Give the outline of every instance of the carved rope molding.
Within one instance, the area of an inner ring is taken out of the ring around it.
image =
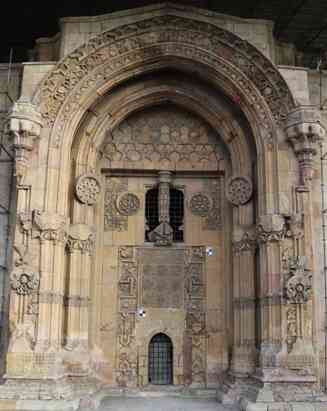
[[[150,46],[156,46],[150,50],[151,57],[155,57],[158,52],[162,57],[170,52],[183,54],[183,47],[186,52],[185,57],[194,58],[196,52],[199,61],[209,63],[221,56],[238,70],[234,72],[232,81],[238,83],[238,87],[247,95],[249,87],[246,83],[246,79],[255,86],[270,109],[275,120],[279,122],[284,119],[289,111],[295,106],[293,97],[285,81],[272,63],[253,46],[230,32],[211,24],[171,15],[166,15],[122,26],[105,32],[93,38],[86,44],[78,48],[66,57],[51,71],[35,94],[34,101],[40,108],[44,119],[52,126],[59,112],[64,113],[68,109],[63,107],[76,87],[75,100],[71,100],[71,105],[77,104],[76,96],[80,97],[109,76],[114,71],[136,61],[144,61]],[[225,60],[220,59],[217,69],[227,75],[231,75],[228,63],[224,69],[222,62]],[[101,73],[95,70],[106,65],[107,72]],[[256,101],[261,106],[259,110],[266,112],[266,108]],[[92,73],[97,74],[92,79]],[[169,42],[172,46],[169,50]],[[238,71],[240,75],[234,75]]]

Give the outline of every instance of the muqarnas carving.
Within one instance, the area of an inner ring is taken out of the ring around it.
[[[101,190],[101,186],[99,181],[97,177],[91,174],[87,174],[80,176],[77,180],[75,189],[78,200],[82,203],[88,205],[92,205],[96,203],[98,199]]]
[[[243,176],[233,176],[228,180],[226,188],[226,196],[229,201],[235,206],[239,206],[244,205],[249,202],[252,196],[253,190],[253,186],[251,181],[249,177]]]

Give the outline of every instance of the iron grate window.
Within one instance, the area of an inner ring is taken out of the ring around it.
[[[170,207],[169,211],[170,217],[170,224],[173,230],[173,242],[183,242],[184,240],[183,224],[184,218],[184,195],[182,191],[174,188],[170,188]],[[159,207],[158,202],[159,192],[158,188],[153,188],[147,191],[145,201],[145,216],[146,222],[145,237],[145,241],[150,241],[148,236],[150,232],[154,230],[159,224]]]
[[[182,191],[177,189],[172,188],[170,191],[170,224],[173,229],[173,241],[178,242],[182,242],[184,238],[183,234],[184,208],[184,195]]]
[[[149,383],[159,385],[169,385],[173,383],[173,348],[172,343],[169,337],[163,333],[159,333],[152,338],[149,345]]]
[[[149,233],[155,229],[159,224],[159,220],[158,199],[158,192],[159,194],[158,188],[153,188],[149,190],[148,190],[146,194],[145,203],[145,216],[146,222],[145,239],[146,241],[150,241],[148,237]]]

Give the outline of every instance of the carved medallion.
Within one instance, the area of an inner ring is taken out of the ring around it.
[[[76,196],[80,202],[87,205],[91,205],[95,204],[99,196],[101,190],[101,186],[99,181],[97,177],[90,174],[86,174],[81,176],[77,179],[76,186]]]
[[[192,213],[198,216],[202,217],[206,217],[209,213],[212,208],[213,204],[212,200],[209,196],[204,193],[199,192],[194,194],[189,201],[189,207]]]
[[[238,206],[246,204],[250,200],[252,196],[253,190],[252,182],[248,177],[242,176],[235,176],[230,178],[227,184],[226,191],[226,197],[233,205]]]
[[[12,290],[15,290],[18,295],[29,295],[38,288],[39,284],[39,274],[31,271],[23,270],[16,270],[12,272],[10,281]]]
[[[124,193],[117,197],[116,203],[116,207],[120,214],[128,216],[135,215],[140,207],[140,202],[139,198],[135,194],[127,192],[128,193]]]

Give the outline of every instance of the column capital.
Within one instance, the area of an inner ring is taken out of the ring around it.
[[[260,217],[259,222],[257,226],[257,239],[259,243],[265,243],[275,241],[279,241],[283,240],[286,234],[286,230],[285,219],[283,215],[277,214],[267,214],[269,215],[264,215]]]
[[[42,125],[42,116],[31,102],[27,100],[21,99],[14,103],[8,115],[8,123],[9,133],[13,140],[13,147],[15,155],[15,172],[20,184],[24,176],[29,165],[29,153],[33,150],[35,141],[40,136]]]
[[[299,161],[301,176],[301,184],[306,185],[307,182],[312,180],[314,169],[314,158],[318,151],[319,142],[324,138],[325,130],[321,123],[321,116],[319,111],[313,106],[301,106],[288,113],[288,115],[285,121],[285,131],[287,136],[287,140],[290,142]]]

